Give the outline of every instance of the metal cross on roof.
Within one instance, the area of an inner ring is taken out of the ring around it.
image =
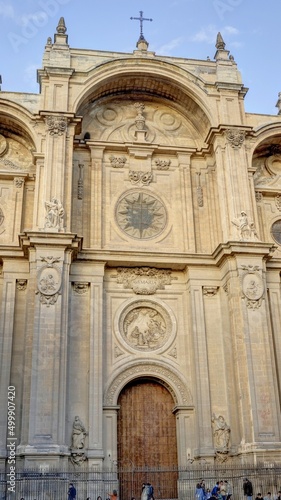
[[[140,11],[140,17],[132,17],[129,19],[134,20],[139,20],[140,22],[140,40],[145,40],[143,34],[143,21],[153,21],[153,19],[149,18],[144,18],[143,15],[143,11]]]

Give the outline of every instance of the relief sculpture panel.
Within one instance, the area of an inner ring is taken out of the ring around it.
[[[172,332],[172,323],[171,318],[167,311],[160,305],[149,301],[141,301],[127,306],[120,316],[119,321],[119,330],[124,340],[129,346],[141,351],[152,351],[160,348],[171,338]]]

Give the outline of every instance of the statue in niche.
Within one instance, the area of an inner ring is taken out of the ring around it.
[[[72,449],[83,449],[85,444],[85,438],[87,434],[86,430],[82,422],[79,417],[80,416],[75,416],[74,423],[73,421],[72,438]]]
[[[62,226],[64,214],[64,210],[62,205],[58,199],[54,198],[52,198],[52,200],[48,202],[45,202],[46,215],[45,218],[45,228],[55,228],[60,229]]]
[[[213,428],[213,432],[214,442],[215,448],[221,451],[225,452],[229,449],[230,433],[230,428],[227,424],[223,416],[219,414],[218,418],[214,413],[212,417]]]
[[[237,228],[239,231],[240,237],[240,241],[257,241],[259,240],[257,232],[255,226],[253,222],[249,222],[248,217],[245,211],[241,211],[239,218],[231,221]]]

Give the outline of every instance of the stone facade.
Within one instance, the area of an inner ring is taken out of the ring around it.
[[[246,91],[236,64],[219,36],[214,61],[158,56],[148,50],[148,45],[143,39],[132,54],[70,49],[63,19],[53,39],[46,44],[42,68],[38,72],[41,93],[35,95],[0,92],[0,329],[1,381],[0,460],[3,465],[7,456],[8,387],[16,387],[15,414],[18,461],[30,466],[43,465],[60,466],[70,461],[78,467],[83,463],[97,467],[117,460],[118,398],[123,388],[134,380],[153,379],[165,386],[173,397],[176,418],[178,465],[200,457],[209,461],[270,459],[280,461],[281,431],[280,399],[281,311],[280,284],[281,246],[281,115],[271,116],[245,113],[243,101]]]

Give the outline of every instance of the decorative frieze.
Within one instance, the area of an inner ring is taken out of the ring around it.
[[[155,162],[155,164],[157,168],[157,170],[168,170],[171,164],[171,160],[164,160],[156,159]]]
[[[63,116],[47,116],[46,119],[47,129],[50,135],[55,136],[59,136],[63,135],[66,131],[67,127],[67,118]]]
[[[239,149],[242,145],[244,141],[246,133],[244,130],[236,129],[228,129],[225,131],[225,135],[227,140],[231,146],[231,147],[235,149]]]
[[[38,270],[37,279],[37,286],[38,290],[35,293],[39,295],[39,299],[41,303],[47,305],[47,307],[56,303],[59,295],[62,282],[61,271],[59,267],[56,263],[60,262],[60,257],[56,258],[52,257],[41,257],[41,261],[46,263]]]
[[[109,157],[110,162],[112,167],[115,168],[120,168],[124,167],[126,162],[127,162],[127,158],[123,156],[121,157],[116,157],[112,155],[112,156]]]
[[[131,171],[129,171],[129,178],[132,184],[135,185],[140,184],[145,185],[145,186],[150,184],[152,182],[153,178],[153,176],[151,172]]]
[[[16,286],[17,290],[21,291],[25,291],[27,287],[27,279],[17,279],[16,282]]]
[[[170,270],[166,270],[154,268],[146,267],[141,267],[137,268],[117,268],[117,283],[123,284],[125,288],[131,288],[136,294],[149,295],[155,294],[158,289],[160,290],[165,289],[165,285],[170,285],[172,279]]]

